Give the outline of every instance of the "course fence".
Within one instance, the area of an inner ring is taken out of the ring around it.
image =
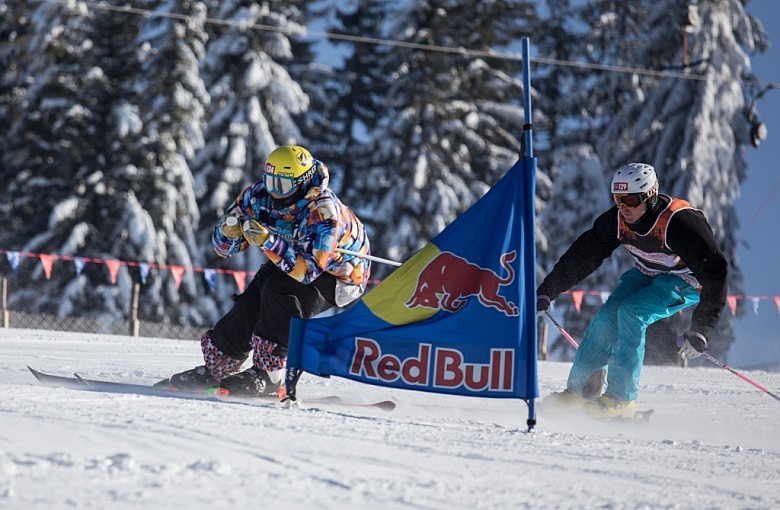
[[[39,313],[31,313],[20,310],[13,310],[8,307],[8,279],[3,276],[0,280],[0,325],[4,328],[31,329],[107,334],[165,338],[199,340],[206,326],[184,326],[168,322],[158,322],[139,320],[138,314],[139,284],[135,286],[130,312],[126,320],[104,317],[94,317],[71,315],[67,316]]]

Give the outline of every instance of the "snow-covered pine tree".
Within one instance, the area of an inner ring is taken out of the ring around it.
[[[390,78],[380,65],[389,49],[387,45],[342,39],[338,36],[347,36],[374,39],[383,39],[391,36],[387,32],[389,16],[394,6],[382,0],[361,0],[348,4],[336,4],[328,14],[328,32],[335,35],[328,40],[331,46],[323,50],[337,60],[318,73],[320,77],[308,86],[306,81],[301,81],[313,102],[313,115],[308,116],[320,129],[313,131],[307,127],[307,135],[319,156],[326,161],[331,169],[332,184],[346,203],[354,205],[355,188],[351,184],[364,178],[364,162],[367,158],[366,147],[367,134],[373,131],[383,111],[384,95],[389,86]]]
[[[602,167],[588,141],[590,133],[584,116],[580,116],[583,100],[589,92],[586,84],[593,71],[578,67],[558,65],[542,65],[535,68],[533,83],[539,93],[535,103],[546,113],[542,119],[535,119],[535,151],[539,161],[536,202],[537,214],[537,280],[541,282],[572,241],[591,225],[594,210],[609,206]],[[548,13],[541,22],[543,28],[538,35],[537,44],[539,56],[560,61],[574,61],[580,59],[581,27],[577,22],[570,0],[546,0]],[[562,297],[555,302],[555,311],[563,311],[568,332],[580,338],[586,325],[570,298]],[[573,349],[566,340],[551,329],[548,338],[550,355],[567,358]],[[600,306],[600,299],[588,295],[580,305],[588,311]]]
[[[15,176],[7,190],[12,199],[12,229],[2,245],[32,252],[192,266],[193,232],[198,220],[189,173],[183,159],[192,143],[198,145],[198,100],[205,98],[197,86],[197,56],[204,34],[185,29],[185,23],[160,24],[153,36],[138,37],[144,18],[80,2],[69,3],[41,2],[31,6],[36,33],[23,48],[31,63],[25,70],[29,86],[8,138],[10,146],[4,159]],[[31,282],[12,294],[13,300],[29,309],[66,315],[77,309],[81,313],[119,317],[128,315],[133,282],[140,280],[137,267],[118,271],[116,285],[112,285],[105,265],[88,263],[82,273],[74,275],[70,264],[55,264],[51,281],[46,281],[41,268],[33,265]],[[171,275],[152,271],[142,302],[142,318],[158,320],[170,318],[182,324],[206,320],[196,306],[187,306],[202,294],[193,274],[186,272],[180,294]],[[163,11],[197,16],[197,2],[162,3]],[[163,40],[168,29],[174,50],[167,51]],[[155,66],[154,54],[160,54],[166,63]],[[138,56],[145,56],[146,75]],[[187,76],[187,66],[196,72]]]
[[[364,218],[370,230],[373,252],[391,259],[403,260],[422,247],[482,195],[517,160],[523,123],[520,67],[516,61],[468,56],[453,52],[393,46],[380,64],[392,80],[385,96],[384,114],[374,131],[370,133],[369,158],[363,162],[364,177],[355,183],[364,210],[373,212]],[[412,3],[397,18],[391,31],[399,41],[456,49],[501,51],[524,36],[532,36],[536,21],[536,11],[529,2],[501,1],[496,2],[427,0]],[[377,275],[386,274],[389,269],[376,265]]]
[[[203,145],[202,125],[210,99],[199,73],[199,62],[203,58],[207,36],[204,25],[207,12],[206,3],[196,0],[155,0],[151,6],[156,14],[145,17],[135,42],[140,67],[134,81],[135,105],[123,105],[139,115],[142,126],[137,137],[131,138],[133,144],[124,147],[125,153],[137,157],[131,164],[116,169],[143,211],[128,211],[126,232],[128,247],[115,249],[115,254],[157,263],[190,267],[202,265],[200,241],[196,236],[199,225],[199,213],[193,185],[193,175],[187,163]],[[170,270],[152,272],[143,288],[139,313],[142,318],[153,320],[171,319],[180,324],[209,324],[218,318],[213,301],[204,295],[205,282],[202,274],[185,270],[179,286]],[[152,223],[139,231],[140,220],[132,217],[136,214],[150,216]]]
[[[726,255],[733,261],[736,224],[732,203],[744,174],[740,143],[747,137],[737,131],[744,130],[745,92],[739,83],[749,77],[749,61],[744,50],[753,51],[760,43],[760,26],[746,14],[739,1],[710,2],[699,5],[699,23],[696,27],[684,25],[690,22],[687,2],[665,1],[616,2],[611,0],[596,0],[575,7],[571,32],[559,31],[561,35],[572,39],[570,60],[685,73],[696,79],[656,76],[651,74],[597,71],[581,82],[571,92],[575,102],[564,107],[569,110],[571,131],[557,133],[553,145],[564,148],[585,143],[597,154],[606,179],[619,166],[632,160],[652,163],[658,171],[662,191],[688,199],[705,210],[713,225]],[[650,328],[647,357],[658,362],[673,362],[676,358],[673,338],[676,330],[685,329],[688,317],[684,315]],[[586,288],[604,290],[612,289],[626,264],[611,264],[601,269],[581,285]],[[569,313],[565,319],[573,331],[582,331],[597,307]],[[723,332],[713,347],[713,352],[724,354],[732,339],[730,314],[726,312],[722,320]],[[574,230],[583,231],[602,209],[597,207],[589,214],[582,213]],[[738,266],[732,262],[731,292],[740,291],[742,278]],[[567,246],[555,244],[556,236],[549,235],[554,260]],[[683,56],[683,33],[687,39],[688,55]],[[547,208],[545,218],[556,217],[556,210]],[[684,57],[688,67],[682,67]]]
[[[327,163],[331,174],[330,184],[333,185],[334,174],[340,174],[337,163],[333,159],[334,147],[342,137],[342,132],[335,108],[340,89],[343,85],[333,66],[335,59],[327,52],[323,56],[318,48],[327,45],[323,37],[291,37],[290,42],[291,53],[296,57],[285,64],[292,80],[298,83],[309,99],[309,107],[294,117],[301,132],[301,143],[307,147],[315,157]],[[308,30],[322,33],[331,14],[335,9],[329,0],[301,2],[299,19],[304,19]]]
[[[20,115],[20,103],[28,84],[23,73],[28,64],[28,58],[23,50],[26,39],[30,37],[31,27],[28,8],[20,2],[4,0],[0,0],[0,124],[8,129],[16,116]],[[0,154],[7,154],[7,137],[0,135]],[[11,175],[6,175],[3,169],[3,158],[0,156],[0,176],[3,182],[7,182]],[[0,213],[5,217],[9,217],[11,211],[2,207],[8,205],[0,201]]]
[[[549,120],[549,129],[540,128],[548,139],[550,152],[540,165],[550,180],[548,196],[545,177],[539,178],[538,199],[547,200],[539,217],[543,234],[539,238],[547,242],[546,248],[540,243],[538,259],[543,278],[576,237],[589,228],[596,216],[610,206],[608,184],[613,169],[606,168],[596,152],[599,135],[616,115],[620,114],[624,96],[634,94],[631,76],[625,74],[594,71],[585,67],[554,65],[541,69],[535,81],[542,94],[540,99]],[[617,2],[613,0],[596,0],[585,3],[571,2],[567,0],[548,0],[549,15],[543,22],[546,29],[540,35],[540,53],[547,58],[587,63],[624,65],[631,60],[627,55],[642,33],[637,27],[644,12],[641,2]],[[589,294],[584,297],[579,311],[570,298],[562,297],[554,304],[563,312],[568,331],[579,339],[601,303],[601,296]],[[629,262],[629,257],[619,251],[575,289],[610,290],[615,286],[619,275]],[[550,350],[558,348],[569,350],[568,343],[558,335]]]
[[[226,0],[212,5],[208,16],[230,24],[209,24],[210,37],[200,69],[211,98],[204,135],[205,145],[195,156],[191,164],[195,179],[195,188],[201,219],[201,226],[198,235],[207,265],[253,272],[266,260],[258,250],[250,250],[244,255],[225,261],[217,261],[210,242],[214,224],[244,187],[259,179],[265,158],[277,145],[305,143],[295,118],[309,109],[309,98],[290,74],[288,67],[297,57],[292,48],[291,37],[305,33],[301,12],[294,3],[283,1],[256,2],[247,0]],[[236,291],[235,283],[225,279],[215,290],[221,313],[227,311],[231,305],[230,295]],[[254,25],[271,26],[274,30],[255,28]]]
[[[33,34],[23,42],[24,64],[20,71],[27,90],[17,101],[6,141],[3,166],[8,178],[2,192],[4,204],[10,204],[10,214],[0,237],[0,242],[6,249],[113,259],[114,247],[123,238],[117,219],[136,201],[125,193],[123,181],[112,176],[112,169],[126,165],[126,156],[114,143],[122,107],[132,95],[131,85],[136,72],[133,40],[137,32],[137,18],[125,20],[101,10],[91,10],[85,2],[64,3],[41,1],[27,4]],[[88,264],[80,275],[74,275],[72,264],[54,264],[51,280],[47,281],[42,268],[33,258],[21,269],[27,276],[23,286],[11,294],[12,303],[31,311],[42,311],[67,315],[75,309],[95,315],[123,316],[128,310],[129,278],[123,272],[117,286],[110,285],[108,272],[103,265]]]
[[[744,145],[750,141],[749,108],[751,88],[743,83],[756,80],[751,72],[749,54],[754,52],[762,41],[760,24],[746,13],[740,0],[698,3],[698,23],[688,15],[687,6],[673,0],[650,2],[642,26],[644,36],[633,51],[636,61],[646,68],[679,70],[692,79],[682,79],[674,76],[662,78],[635,76],[641,96],[625,102],[623,113],[607,126],[599,143],[601,160],[610,168],[627,161],[645,161],[656,167],[661,183],[661,191],[687,200],[704,211],[730,264],[729,291],[733,294],[744,294],[743,274],[736,259],[736,232],[739,226],[734,204],[745,176]],[[733,315],[725,309],[717,334],[710,343],[710,350],[716,357],[725,355],[733,341]],[[690,314],[689,310],[673,321],[677,330],[687,329]],[[685,29],[688,55],[683,55],[682,39]],[[669,345],[672,354],[675,346]]]

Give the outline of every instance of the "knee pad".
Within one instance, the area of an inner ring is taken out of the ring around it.
[[[223,353],[220,349],[213,345],[209,330],[201,338],[201,347],[203,354],[205,365],[210,374],[216,379],[219,380],[239,372],[242,365],[248,356],[245,356],[241,359],[232,358]]]

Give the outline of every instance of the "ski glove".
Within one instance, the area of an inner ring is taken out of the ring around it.
[[[224,235],[232,240],[235,240],[239,238],[243,235],[239,217],[232,215],[228,215],[225,219],[220,226],[220,230]]]
[[[536,306],[538,315],[542,315],[542,314],[546,313],[550,306],[552,300],[548,296],[544,295],[537,295],[537,302]]]
[[[687,331],[678,337],[677,342],[677,346],[680,347],[679,353],[684,355],[690,359],[697,357],[707,349],[707,339],[701,334],[694,331]]]
[[[243,222],[242,228],[245,239],[251,244],[257,246],[262,246],[268,238],[270,234],[268,229],[254,219],[248,219]]]

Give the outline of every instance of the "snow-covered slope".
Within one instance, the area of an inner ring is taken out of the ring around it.
[[[780,404],[721,368],[644,368],[639,407],[656,409],[651,423],[645,426],[595,423],[589,420],[540,415],[536,433],[525,433],[526,405],[519,401],[475,399],[391,390],[345,381],[304,376],[298,390],[304,396],[338,394],[355,401],[393,397],[401,403],[394,413],[333,407],[285,409],[274,404],[259,406],[40,387],[25,365],[64,375],[77,371],[89,377],[148,383],[201,362],[197,342],[22,330],[0,330],[0,508],[31,509],[78,508],[144,509],[285,508],[361,509],[398,508],[780,508]],[[570,365],[563,363],[539,364],[541,395],[562,388]],[[774,391],[780,390],[780,373],[748,372],[749,376]]]

